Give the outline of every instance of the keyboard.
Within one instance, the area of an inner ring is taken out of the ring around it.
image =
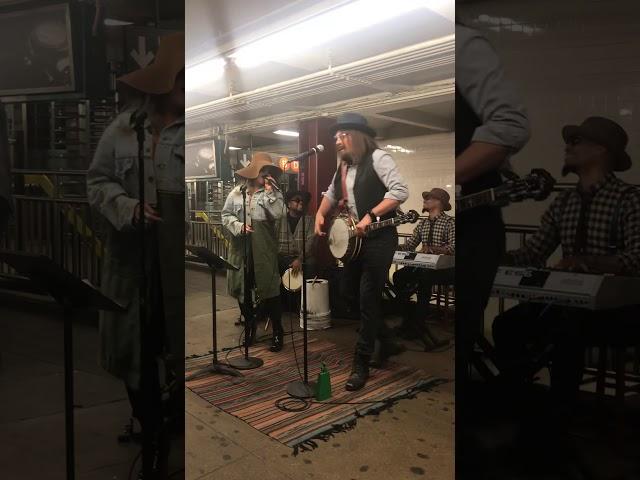
[[[496,275],[492,291],[492,296],[526,301],[550,303],[557,305],[583,308],[593,310],[607,309],[640,304],[640,277],[628,277],[605,274],[592,274],[520,267],[500,266]]]
[[[446,269],[455,267],[455,256],[451,255],[438,255],[421,253],[413,251],[396,251],[393,258],[393,263],[395,264],[421,268],[430,269]]]

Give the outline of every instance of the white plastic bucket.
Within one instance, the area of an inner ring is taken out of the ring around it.
[[[326,329],[331,327],[331,316],[329,298],[329,282],[325,279],[311,279],[306,280],[307,304],[307,330],[317,330]],[[302,296],[301,294],[300,323],[300,327],[303,328],[302,301]]]

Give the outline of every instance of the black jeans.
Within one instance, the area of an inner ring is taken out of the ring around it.
[[[496,356],[501,372],[517,381],[521,379],[520,374],[533,374],[536,367],[540,368],[545,365],[535,363],[534,359],[541,361],[551,360],[551,392],[554,405],[562,411],[569,411],[575,402],[583,374],[586,348],[603,344],[622,345],[633,345],[639,341],[640,326],[637,321],[640,311],[639,307],[629,307],[598,311],[533,303],[522,303],[506,311],[495,318],[493,325],[493,334],[496,350]]]
[[[397,231],[393,228],[387,228],[376,232],[373,236],[364,238],[359,257],[345,266],[342,288],[343,294],[348,297],[358,296],[360,308],[360,326],[356,349],[357,354],[368,356],[372,354],[374,350],[375,342],[386,330],[383,323],[382,294],[389,270],[398,241]]]
[[[428,310],[433,285],[438,285],[442,284],[446,285],[453,284],[455,280],[455,268],[448,269],[436,270],[414,267],[404,267],[395,272],[393,276],[393,282],[402,301],[408,301],[413,289],[417,288],[418,311],[425,314]]]
[[[500,209],[484,207],[459,214],[456,219],[456,324],[455,328],[456,346],[456,421],[466,413],[465,401],[474,402],[467,394],[470,366],[475,341],[483,335],[484,315],[499,262],[504,254],[505,246],[504,226]]]

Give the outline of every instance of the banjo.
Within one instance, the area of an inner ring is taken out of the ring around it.
[[[328,237],[329,248],[333,257],[345,263],[354,260],[358,257],[362,244],[362,238],[357,236],[356,231],[357,220],[350,215],[342,213],[334,218],[329,230]],[[371,223],[366,227],[365,234],[382,228],[394,226],[407,223],[415,223],[419,217],[419,213],[411,209],[408,213],[399,215],[382,221]]]
[[[491,205],[498,206],[504,206],[513,202],[518,202],[528,199],[533,199],[537,201],[545,200],[550,194],[555,184],[555,180],[545,169],[533,169],[530,174],[522,178],[518,177],[515,173],[506,171],[502,174],[508,178],[504,183],[499,186],[464,196],[459,196],[460,188],[456,186],[456,212],[458,213],[478,207]]]

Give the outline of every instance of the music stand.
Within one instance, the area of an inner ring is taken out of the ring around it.
[[[218,363],[217,338],[216,280],[216,271],[225,269],[238,271],[240,269],[233,265],[221,257],[204,247],[190,245],[185,247],[197,258],[209,266],[211,275],[212,302],[212,343],[213,355],[212,364],[198,370],[184,379],[188,381],[203,374],[219,374],[237,376],[242,376],[242,374],[227,364]]]
[[[64,366],[65,388],[65,425],[66,459],[66,479],[71,480],[75,479],[74,424],[73,399],[74,394],[73,377],[73,343],[72,316],[74,310],[84,310],[125,311],[124,307],[105,296],[89,283],[79,279],[54,262],[46,256],[5,250],[0,250],[0,261],[9,265],[21,274],[27,277],[37,286],[46,291],[64,308]]]

